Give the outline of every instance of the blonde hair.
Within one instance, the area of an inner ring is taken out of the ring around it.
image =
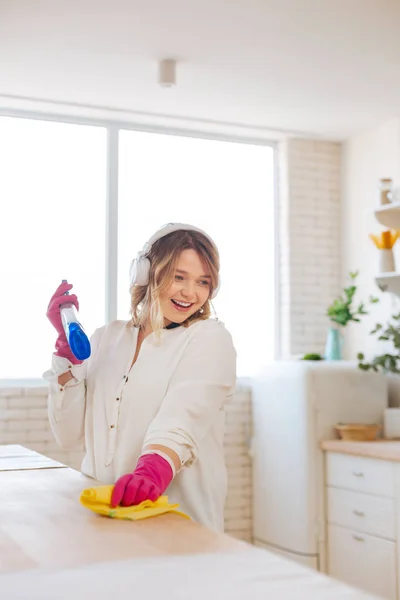
[[[171,284],[181,252],[188,249],[194,249],[208,267],[211,279],[209,297],[202,308],[202,312],[198,311],[186,319],[182,325],[186,327],[197,321],[208,319],[211,314],[211,304],[210,299],[213,292],[218,286],[220,264],[218,250],[205,235],[196,231],[178,230],[161,238],[154,243],[148,256],[151,265],[148,285],[142,286],[134,285],[130,288],[131,302],[131,312],[132,322],[135,327],[143,327],[149,320],[153,332],[159,337],[164,327],[164,316],[161,309],[160,296],[168,289]]]

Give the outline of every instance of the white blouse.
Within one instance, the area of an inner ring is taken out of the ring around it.
[[[144,339],[136,363],[131,367],[137,344],[138,329],[129,322],[115,321],[95,331],[91,340],[92,354],[82,365],[72,365],[69,360],[53,354],[52,368],[42,376],[49,382],[48,410],[51,427],[57,441],[65,450],[84,446],[86,451],[82,464],[82,472],[106,484],[114,483],[121,475],[134,471],[138,459],[144,448],[150,444],[157,444],[172,448],[180,458],[182,467],[166,491],[170,501],[179,503],[181,509],[198,522],[218,531],[223,531],[223,511],[227,486],[223,447],[224,423],[224,404],[234,391],[236,380],[236,355],[231,336],[222,323],[212,318],[189,325],[163,331],[159,341],[153,333]],[[58,384],[58,376],[70,368],[74,378],[63,387]]]

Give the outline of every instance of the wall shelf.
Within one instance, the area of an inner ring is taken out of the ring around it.
[[[378,222],[388,228],[393,229],[400,229],[400,202],[394,202],[380,207],[374,211],[375,216]]]
[[[375,281],[382,292],[387,292],[392,293],[400,297],[400,272],[389,272],[387,273],[382,273],[375,277]]]

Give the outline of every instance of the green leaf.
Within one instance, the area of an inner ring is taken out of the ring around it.
[[[315,353],[308,353],[310,354],[305,354],[302,359],[302,360],[309,361],[320,361],[325,359],[319,354]]]
[[[347,303],[348,302],[352,302],[351,301],[353,298],[356,291],[356,286],[350,286],[346,288],[345,287],[344,291],[348,299]]]
[[[364,360],[364,354],[362,353],[358,353],[357,355],[357,359],[361,361]]]
[[[367,364],[360,363],[358,366],[360,370],[367,371],[369,371],[372,367],[371,365]]]

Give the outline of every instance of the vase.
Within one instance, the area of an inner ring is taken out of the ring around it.
[[[330,327],[328,332],[325,350],[325,360],[329,361],[342,359],[342,344],[343,342],[341,333],[339,329],[335,327]]]
[[[394,254],[392,249],[379,249],[379,273],[391,272],[395,272]]]

